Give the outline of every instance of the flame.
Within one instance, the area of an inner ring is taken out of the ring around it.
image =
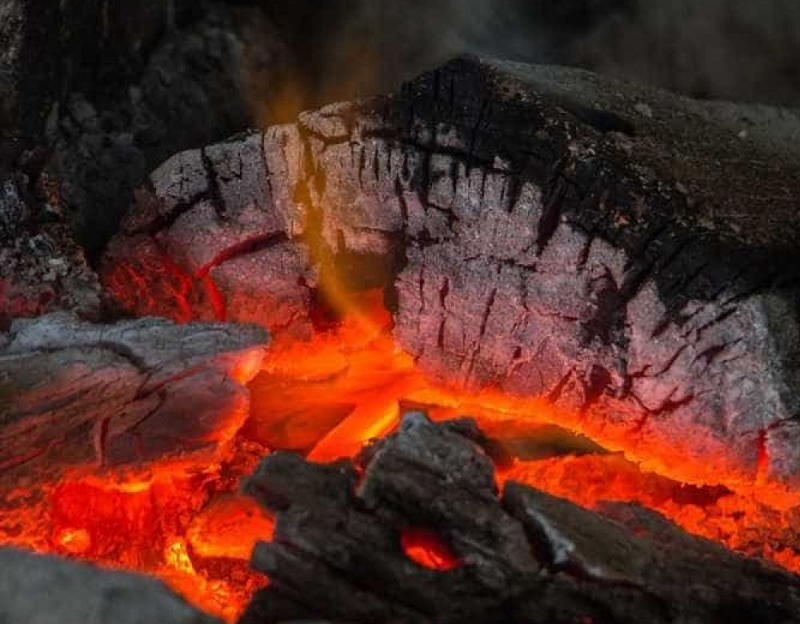
[[[192,455],[148,466],[145,474],[112,475],[90,465],[56,483],[25,481],[5,496],[0,511],[0,542],[156,575],[197,605],[232,622],[242,613],[254,590],[269,581],[248,569],[248,560],[256,542],[273,539],[274,519],[250,500],[236,493],[239,478],[250,473],[267,449],[286,449],[304,452],[310,460],[323,462],[356,455],[366,444],[395,430],[404,409],[424,408],[435,421],[469,415],[516,459],[498,468],[498,484],[512,479],[599,510],[603,501],[636,502],[661,513],[689,531],[800,573],[800,513],[792,512],[799,493],[782,491],[766,480],[766,445],[760,440],[756,483],[719,468],[722,458],[708,456],[702,464],[689,462],[666,442],[634,440],[603,418],[560,410],[542,398],[520,398],[491,388],[473,393],[434,382],[419,371],[412,357],[397,347],[382,290],[363,292],[355,277],[339,270],[335,252],[305,190],[297,188],[298,214],[304,214],[303,241],[318,272],[316,287],[325,305],[328,325],[306,340],[278,332],[265,358],[261,348],[238,355],[229,372],[235,381],[250,385],[250,411],[225,414],[213,436],[223,450],[213,458]],[[135,265],[121,260],[106,269],[105,286],[125,308],[143,314],[166,314],[183,323],[211,313],[219,320],[236,317],[209,272],[219,258],[195,274],[186,273],[155,241],[142,237],[130,243]],[[407,558],[428,569],[446,572],[462,564],[441,536],[418,527],[400,532],[399,546]],[[293,118],[309,96],[305,86],[289,77],[269,110],[258,108],[253,113],[265,126],[278,118]],[[355,79],[368,81],[372,68],[365,65]],[[0,309],[6,295],[0,282]],[[704,435],[701,431],[683,431],[683,435]]]
[[[31,533],[3,534],[4,524],[0,513],[0,542],[92,561],[111,567],[139,571],[158,576],[196,605],[229,621],[236,621],[254,590],[266,583],[266,579],[248,569],[247,562],[256,541],[272,539],[273,519],[251,500],[233,492],[213,492],[208,486],[221,487],[223,478],[218,468],[200,477],[171,474],[168,469],[155,468],[153,479],[120,483],[110,480],[106,483],[96,475],[76,481],[66,481],[49,488],[43,484],[35,505],[14,511],[15,517],[31,527]],[[243,474],[253,469],[250,461],[239,466]],[[42,537],[45,526],[49,527],[49,536]],[[44,523],[35,523],[35,517],[44,517]]]
[[[418,370],[412,357],[399,349],[391,334],[391,321],[380,291],[365,292],[337,267],[336,254],[306,189],[297,188],[298,214],[304,214],[303,240],[319,273],[316,286],[334,320],[308,340],[277,334],[264,361],[260,351],[240,358],[231,375],[242,383],[250,382],[251,404],[249,415],[231,415],[230,430],[218,432],[229,455],[208,463],[191,457],[185,465],[153,465],[148,476],[117,478],[102,473],[54,484],[27,484],[5,498],[7,511],[0,511],[0,541],[158,575],[198,605],[233,622],[255,588],[267,581],[246,569],[254,543],[273,538],[273,519],[250,501],[235,494],[237,478],[249,473],[265,449],[289,449],[302,452],[315,462],[355,456],[370,440],[392,433],[406,408],[424,408],[435,421],[468,415],[517,458],[498,469],[497,482],[518,481],[599,510],[603,501],[636,502],[663,514],[688,531],[800,572],[800,515],[792,510],[799,493],[784,491],[767,481],[767,446],[760,440],[756,482],[725,469],[723,458],[711,455],[693,464],[663,440],[635,440],[604,418],[560,410],[541,398],[519,398],[490,388],[475,393],[433,382]],[[155,242],[143,239],[136,242],[138,264],[116,263],[105,278],[106,286],[126,308],[143,314],[168,312],[179,321],[195,320],[201,307],[209,308],[220,321],[233,313],[208,272],[211,264],[196,274],[186,273]],[[292,119],[309,104],[315,88],[292,75],[283,77],[280,93],[262,98],[263,81],[247,75],[254,117],[263,128],[277,120]],[[408,558],[425,567],[443,572],[461,564],[440,536],[420,529],[408,529],[400,534],[400,546]],[[368,58],[338,86],[349,88],[374,80],[375,70]],[[560,429],[556,440],[548,437],[554,425]],[[703,431],[686,431],[682,435],[703,436]]]
[[[400,407],[396,398],[384,395],[359,404],[353,412],[341,424],[320,440],[308,456],[309,460],[319,462],[330,462],[341,458],[354,457],[360,449],[372,440],[381,437],[390,431],[400,422]]]

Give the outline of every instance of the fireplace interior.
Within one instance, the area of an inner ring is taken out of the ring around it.
[[[63,3],[39,10],[22,0],[0,7],[0,622],[519,623],[800,622],[800,116],[788,88],[761,89],[770,104],[738,104],[710,98],[759,98],[725,79],[722,68],[689,96],[576,68],[486,59],[474,54],[438,63],[472,45],[477,51],[585,65],[643,80],[643,68],[621,63],[603,39],[624,33],[632,47],[653,24],[647,9],[625,2],[567,3],[562,14],[539,3],[445,2],[439,10],[414,3],[407,9],[423,27],[410,39],[424,54],[399,41],[415,21],[381,1],[381,10],[338,1],[329,10],[304,2],[295,9],[248,2]],[[374,50],[348,79],[330,77],[357,58],[350,39],[356,32]],[[691,91],[653,56],[662,86]],[[309,32],[321,42],[312,55],[307,48]]]

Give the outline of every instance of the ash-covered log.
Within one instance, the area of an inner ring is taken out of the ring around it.
[[[152,193],[141,198],[105,258],[101,278],[120,304],[133,312],[255,320],[277,328],[309,318],[317,284],[327,282],[335,270],[340,283],[372,286],[382,282],[394,314],[396,338],[426,372],[448,383],[474,389],[493,387],[512,395],[545,397],[574,417],[570,425],[660,471],[694,483],[724,483],[739,489],[768,484],[783,503],[797,502],[800,482],[800,340],[797,236],[800,183],[797,118],[778,109],[696,101],[575,70],[461,59],[415,80],[394,96],[332,106],[301,116],[297,123],[173,158],[153,176]],[[256,316],[239,302],[261,295],[270,311]],[[364,279],[363,266],[377,268]]]
[[[259,327],[216,324],[177,325],[163,319],[144,319],[109,325],[86,324],[67,314],[52,314],[33,320],[15,320],[9,333],[0,335],[0,459],[4,485],[14,485],[13,476],[22,473],[46,480],[60,477],[65,470],[125,468],[134,471],[158,460],[195,465],[199,459],[217,460],[249,414],[249,394],[245,386],[258,372],[268,336]]]
[[[251,565],[270,576],[270,586],[258,592],[241,624],[320,619],[349,623],[494,622],[573,624],[586,622],[665,623],[794,622],[800,605],[800,581],[796,576],[732,553],[712,542],[689,536],[663,518],[632,505],[609,505],[605,517],[525,486],[508,482],[499,496],[496,487],[492,460],[476,441],[482,439],[474,423],[465,420],[434,424],[419,412],[406,415],[397,433],[365,450],[358,464],[310,464],[294,454],[277,453],[265,458],[244,489],[278,516],[273,541],[256,545]],[[411,559],[406,537],[413,532],[430,535],[453,554],[447,565],[425,566]]]

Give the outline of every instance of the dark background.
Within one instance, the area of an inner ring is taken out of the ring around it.
[[[154,50],[176,29],[186,29],[214,14],[230,21],[228,28],[239,36],[245,33],[247,50],[242,51],[255,73],[269,68],[269,85],[259,85],[258,93],[284,94],[283,117],[323,102],[394,89],[400,81],[456,55],[470,53],[520,61],[567,64],[661,86],[698,97],[784,104],[800,103],[800,2],[789,0],[227,0],[0,0],[0,88],[9,68],[4,68],[4,49],[13,45],[8,32],[17,20],[25,21],[24,69],[17,78],[28,91],[58,91],[59,98],[77,90],[96,98],[118,92],[122,84],[138,81]],[[35,129],[29,119],[25,130]]]
[[[788,104],[800,101],[800,3],[795,0],[436,0],[338,0],[319,2],[305,1],[286,3],[261,3],[291,36],[293,52],[315,97],[325,99],[347,97],[354,88],[384,91],[403,79],[454,55],[465,52],[517,60],[574,65],[653,84],[701,97]]]

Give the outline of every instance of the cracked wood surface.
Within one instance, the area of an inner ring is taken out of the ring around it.
[[[156,461],[206,457],[211,461],[218,457],[249,413],[249,394],[244,385],[258,372],[267,333],[257,327],[210,324],[177,325],[162,319],[143,319],[104,326],[84,323],[67,314],[55,314],[28,321],[16,320],[0,345],[0,464],[9,476],[11,469],[57,475],[61,469],[90,467],[138,469]]]
[[[434,424],[422,413],[406,414],[397,433],[365,450],[356,467],[348,462],[324,465],[308,463],[296,454],[276,453],[266,458],[244,485],[245,491],[278,515],[273,541],[256,545],[251,564],[270,577],[270,585],[257,593],[240,624],[323,619],[354,624],[378,622],[413,623],[496,622],[574,624],[581,622],[662,623],[796,622],[800,598],[798,577],[732,553],[717,544],[687,535],[662,517],[632,505],[607,505],[604,516],[512,481],[497,493],[493,465],[474,422],[465,420]],[[425,568],[404,556],[400,536],[407,529],[423,529],[438,535],[455,553],[460,564],[444,572]]]
[[[124,236],[113,240],[105,261],[105,285],[124,307],[140,314],[158,314],[184,321],[192,319],[255,322],[274,330],[287,330],[306,335],[310,328],[308,314],[316,275],[309,262],[307,248],[302,242],[290,243],[284,215],[275,208],[260,134],[252,134],[242,140],[175,155],[152,174],[154,194],[141,194],[139,204],[123,225]]]
[[[760,482],[800,492],[800,296],[796,242],[800,229],[800,149],[793,141],[796,119],[775,109],[693,101],[656,90],[605,79],[578,70],[459,59],[408,84],[395,96],[335,105],[301,115],[298,122],[174,157],[157,171],[104,259],[101,278],[120,304],[133,312],[256,321],[274,329],[307,332],[321,274],[336,269],[344,283],[385,286],[398,340],[426,372],[447,382],[475,389],[493,387],[520,396],[548,396],[560,409],[584,415],[583,432],[669,475],[680,457],[683,479],[745,488]]]

